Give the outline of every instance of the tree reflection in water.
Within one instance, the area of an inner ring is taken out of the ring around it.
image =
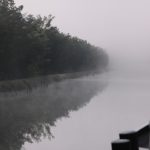
[[[47,137],[51,139],[52,137],[50,126],[54,126],[57,119],[63,117],[68,117],[70,111],[75,111],[82,107],[90,101],[92,97],[96,95],[99,92],[103,90],[106,86],[105,81],[101,81],[93,78],[85,77],[86,78],[74,79],[70,79],[58,82],[51,84],[47,87],[38,88],[34,90],[28,94],[25,92],[21,92],[16,95],[10,94],[6,96],[0,96],[0,121],[0,149],[5,150],[20,150],[23,144],[26,142],[40,141],[41,137]]]

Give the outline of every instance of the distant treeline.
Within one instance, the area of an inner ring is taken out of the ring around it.
[[[60,32],[57,27],[53,26],[52,25],[53,16],[50,15],[47,17],[28,15],[22,13],[23,7],[22,5],[17,7],[13,0],[0,0],[0,80],[4,80],[24,78],[50,74],[70,72],[85,71],[98,69],[106,67],[108,63],[108,58],[106,54],[103,49],[94,46],[90,44],[86,41],[80,39],[76,37],[73,37],[68,34],[67,35]]]

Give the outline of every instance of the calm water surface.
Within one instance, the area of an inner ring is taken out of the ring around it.
[[[48,150],[50,149],[55,150],[89,150],[93,149],[94,150],[101,150],[99,149],[108,150],[112,149],[110,145],[111,141],[118,138],[118,133],[122,131],[132,130],[136,130],[142,127],[149,122],[150,118],[150,108],[149,110],[150,102],[150,79],[149,75],[137,74],[134,75],[121,73],[119,74],[114,72],[114,73],[107,74],[108,86],[91,97],[90,103],[85,107],[77,111],[70,112],[70,118],[63,118],[62,120],[58,120],[55,127],[52,128],[52,133],[54,134],[55,138],[50,142],[46,139],[39,143],[29,144],[25,144],[26,150],[39,150],[43,149]],[[94,79],[98,82],[102,80],[106,80],[102,76],[98,76]]]
[[[134,75],[121,73],[114,73],[109,73],[76,79],[70,79],[51,84],[47,87],[41,87],[34,90],[30,93],[22,92],[16,95],[16,94],[1,95],[0,116],[1,123],[0,126],[0,136],[1,134],[0,148],[6,150],[43,150],[41,149],[48,150],[50,149],[55,150],[98,150],[102,149],[107,150],[111,150],[111,141],[118,138],[118,133],[122,131],[131,130],[137,130],[149,122],[150,108],[149,110],[150,102],[150,79],[149,75],[137,74]]]

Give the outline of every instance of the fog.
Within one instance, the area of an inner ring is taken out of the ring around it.
[[[110,72],[108,72],[108,84],[103,92],[98,83],[104,80],[101,76],[95,77],[90,77],[79,79],[71,80],[49,85],[45,95],[44,91],[36,92],[32,105],[27,102],[26,110],[31,109],[29,113],[33,114],[31,107],[38,100],[40,105],[35,106],[35,114],[38,119],[45,117],[46,116],[41,114],[45,106],[49,112],[48,117],[55,112],[67,109],[67,114],[71,115],[69,119],[65,118],[56,122],[56,127],[53,128],[55,138],[51,142],[44,140],[40,143],[36,144],[36,143],[31,144],[27,143],[23,146],[28,150],[52,148],[54,150],[62,149],[63,150],[86,149],[88,150],[93,149],[97,150],[102,149],[110,150],[111,141],[118,137],[118,133],[124,130],[136,130],[148,123],[150,111],[149,112],[150,96],[149,92],[150,86],[150,72],[148,68],[150,61],[150,8],[150,0],[37,0],[15,0],[17,5],[24,5],[23,13],[30,13],[36,15],[40,14],[42,16],[50,14],[56,17],[53,21],[53,25],[58,27],[60,31],[80,38],[86,40],[92,44],[101,47],[106,50],[110,58]],[[77,112],[72,112],[72,108],[76,104],[73,102],[83,102],[84,99],[86,103],[91,102],[87,106]],[[56,108],[52,105],[48,103],[49,98],[54,98],[57,100]],[[43,107],[43,100],[47,98]],[[52,106],[51,111],[49,111],[49,106]],[[14,111],[14,116],[19,114]],[[31,115],[31,121],[35,117]],[[119,68],[119,72],[114,69]],[[7,119],[7,112],[2,114],[6,114]],[[43,98],[36,98],[41,96]],[[74,104],[72,106],[70,102]],[[58,108],[61,106],[62,109]],[[68,108],[68,103],[70,107]]]
[[[52,25],[56,25],[62,32],[70,34],[86,40],[94,45],[99,46],[105,49],[109,54],[113,58],[120,61],[125,60],[125,62],[136,63],[149,63],[150,53],[149,51],[150,47],[149,41],[150,37],[150,20],[149,22],[150,14],[150,0],[125,0],[127,1],[119,0],[60,0],[44,0],[40,1],[32,0],[16,0],[17,5],[24,4],[24,12],[31,13],[35,15],[39,14],[44,15],[52,14],[55,18]]]
[[[34,143],[38,142],[45,137],[50,140],[54,136],[51,132],[51,128],[55,126],[56,121],[60,120],[61,118],[65,118],[70,116],[70,112],[79,110],[81,108],[86,105],[91,101],[94,96],[101,92],[106,88],[107,84],[104,80],[98,80],[100,75],[94,76],[72,79],[68,79],[57,82],[54,82],[48,85],[39,86],[31,91],[23,90],[17,93],[13,92],[8,92],[0,93],[0,118],[1,122],[0,127],[1,138],[0,145],[0,149],[7,150],[21,150],[21,147],[27,142],[27,144],[32,143],[34,147]],[[74,126],[74,124],[67,126],[69,127]],[[46,145],[48,149],[50,147]],[[34,148],[31,149],[34,150]]]

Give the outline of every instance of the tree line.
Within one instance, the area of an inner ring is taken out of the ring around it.
[[[72,72],[93,70],[106,67],[108,63],[108,57],[104,50],[100,48],[96,47],[92,45],[86,41],[60,32],[58,28],[52,25],[52,21],[54,17],[50,15],[46,17],[34,16],[30,14],[26,14],[22,13],[23,6],[16,6],[14,0],[0,0],[0,80],[5,80],[25,78],[32,77],[40,75],[45,75],[50,74]]]

